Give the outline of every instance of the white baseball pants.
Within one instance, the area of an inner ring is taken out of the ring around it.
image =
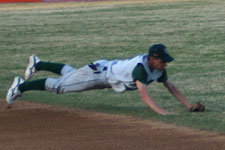
[[[47,78],[45,85],[46,90],[59,94],[61,93],[76,92],[84,91],[88,90],[97,89],[109,88],[111,87],[109,83],[107,82],[106,77],[106,70],[101,70],[100,72],[96,73],[87,65],[79,69],[76,69],[68,65],[65,65],[62,70],[61,73],[62,76],[59,78]],[[99,63],[103,65],[108,63],[106,62],[109,62],[105,60],[101,60],[94,63]]]

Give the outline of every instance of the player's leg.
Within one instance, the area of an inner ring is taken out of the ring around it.
[[[27,80],[29,79],[39,71],[43,70],[44,71],[49,71],[53,73],[60,74],[58,75],[63,75],[69,72],[76,70],[76,69],[68,65],[64,64],[48,62],[40,61],[42,60],[38,57],[34,55],[33,55],[29,57],[27,68],[26,68],[24,76],[25,76],[25,80]]]
[[[91,69],[88,65],[82,68],[81,68],[76,71],[69,72],[57,79],[51,78],[42,79],[31,81],[25,81],[21,78],[19,77],[15,77],[13,82],[7,94],[6,100],[9,104],[13,104],[15,100],[25,92],[27,91],[34,90],[40,90],[42,91],[47,90],[58,94],[59,93],[77,92],[89,90],[94,89],[110,88],[111,87],[109,83],[107,82],[106,77],[106,70],[105,70],[100,73],[94,73],[92,69]]]
[[[98,89],[109,88],[111,87],[106,80],[106,71],[104,71],[100,73],[94,73],[92,69],[88,66],[84,66],[76,71],[69,73],[57,79],[52,78],[48,78],[46,81],[46,82],[45,86],[47,90],[58,94],[60,93],[77,92],[90,90],[94,89]]]

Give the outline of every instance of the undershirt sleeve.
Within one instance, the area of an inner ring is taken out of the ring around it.
[[[157,82],[164,82],[168,80],[167,72],[166,69],[164,69],[162,74],[157,80]]]
[[[140,81],[142,83],[147,85],[147,81],[148,77],[147,73],[143,65],[144,64],[138,63],[136,67],[134,69],[132,73],[132,76],[135,82],[136,80]]]

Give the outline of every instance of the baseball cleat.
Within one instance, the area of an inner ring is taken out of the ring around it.
[[[22,94],[19,89],[19,85],[20,85],[25,82],[24,81],[23,79],[19,77],[15,77],[11,86],[9,90],[8,91],[7,95],[6,100],[9,105],[12,105],[14,102],[18,97],[22,96]]]
[[[29,80],[34,74],[35,76],[35,74],[37,71],[35,68],[36,65],[41,61],[40,58],[36,57],[38,56],[33,55],[31,56],[30,56],[28,60],[28,64],[26,69],[24,75],[25,80]]]

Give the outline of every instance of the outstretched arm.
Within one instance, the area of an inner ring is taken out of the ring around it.
[[[156,103],[154,99],[153,99],[148,91],[148,89],[146,85],[137,80],[136,79],[136,84],[137,86],[143,101],[148,105],[151,109],[159,114],[164,115],[173,114],[175,113],[165,111],[161,106]]]
[[[163,82],[165,87],[167,87],[167,88],[171,94],[177,98],[177,100],[178,100],[184,104],[187,108],[190,108],[192,106],[187,100],[185,97],[178,88],[169,81],[168,80],[164,82]]]

